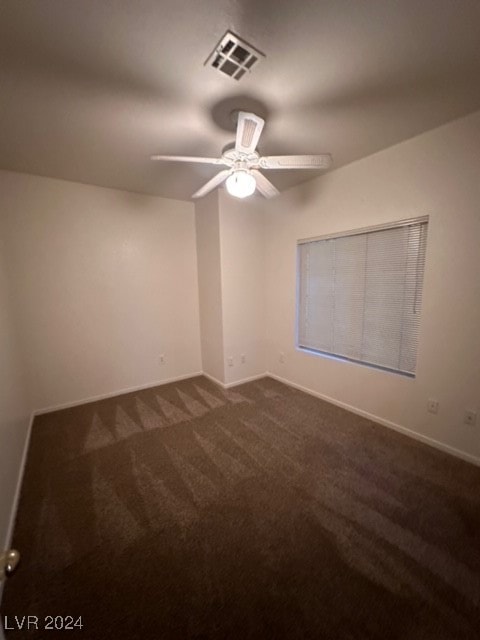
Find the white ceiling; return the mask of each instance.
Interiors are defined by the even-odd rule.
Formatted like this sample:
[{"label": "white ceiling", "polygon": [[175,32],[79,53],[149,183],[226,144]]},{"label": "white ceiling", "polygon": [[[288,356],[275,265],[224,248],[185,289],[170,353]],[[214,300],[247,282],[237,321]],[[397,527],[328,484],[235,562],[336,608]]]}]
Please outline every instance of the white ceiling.
[{"label": "white ceiling", "polygon": [[[480,108],[480,0],[43,0],[0,0],[0,168],[9,169],[162,196],[186,199],[216,171],[216,167],[151,163],[151,153],[217,156],[234,135],[217,126],[212,116],[218,104],[240,94],[261,101],[270,115],[259,149],[263,154],[332,152],[337,167]],[[226,30],[231,29],[265,53],[267,58],[239,82],[204,66],[204,61]],[[314,176],[313,172],[269,172],[270,179],[282,189]]]}]

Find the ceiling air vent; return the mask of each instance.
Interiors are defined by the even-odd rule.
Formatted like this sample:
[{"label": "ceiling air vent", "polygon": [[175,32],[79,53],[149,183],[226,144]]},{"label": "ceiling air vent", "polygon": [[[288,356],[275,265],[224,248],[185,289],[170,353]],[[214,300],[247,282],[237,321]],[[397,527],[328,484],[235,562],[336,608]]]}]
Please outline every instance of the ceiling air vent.
[{"label": "ceiling air vent", "polygon": [[211,67],[239,81],[245,73],[253,68],[264,55],[252,46],[231,32],[227,31],[204,64]]}]

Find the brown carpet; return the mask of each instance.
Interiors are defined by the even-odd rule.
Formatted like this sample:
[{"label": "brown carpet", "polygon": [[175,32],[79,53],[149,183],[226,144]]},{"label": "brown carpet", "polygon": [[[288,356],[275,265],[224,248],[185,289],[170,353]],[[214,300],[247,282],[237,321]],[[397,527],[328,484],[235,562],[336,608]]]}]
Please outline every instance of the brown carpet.
[{"label": "brown carpet", "polygon": [[[203,377],[196,378],[41,416],[35,420],[14,539],[24,558],[17,573],[6,586],[2,615],[82,616],[84,630],[57,632],[68,638],[81,637],[89,640],[232,639],[432,639],[472,639],[480,637],[480,469],[425,446],[371,422],[267,378],[225,392]],[[6,638],[47,638],[56,631],[9,631]]]}]

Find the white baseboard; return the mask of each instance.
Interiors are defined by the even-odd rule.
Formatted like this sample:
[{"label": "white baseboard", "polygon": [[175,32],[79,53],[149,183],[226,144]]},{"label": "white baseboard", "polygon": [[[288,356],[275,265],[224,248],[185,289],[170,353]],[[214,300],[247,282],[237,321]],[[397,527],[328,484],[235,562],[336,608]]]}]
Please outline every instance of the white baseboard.
[{"label": "white baseboard", "polygon": [[430,446],[452,455],[475,465],[480,466],[480,458],[472,455],[439,441],[419,433],[408,428],[365,411],[348,404],[340,401],[298,384],[268,371],[266,375],[287,385],[302,391],[344,409],[387,427]]},{"label": "white baseboard", "polygon": [[224,389],[226,389],[234,387],[266,377],[268,374],[266,372],[245,378],[240,380],[227,383],[222,382],[213,376],[204,372],[202,375],[210,380]]},{"label": "white baseboard", "polygon": [[34,416],[50,413],[56,411],[70,408],[114,397],[163,385],[176,382],[203,375],[215,383],[219,385],[224,389],[236,386],[265,377],[267,372],[228,383],[224,383],[209,374],[201,371],[191,373],[182,375],[166,379],[159,380],[103,394],[87,397],[80,400],[64,403],[43,408],[34,411]]},{"label": "white baseboard", "polygon": [[[199,371],[128,388],[109,393],[83,399],[78,401],[50,407],[34,411],[30,425],[28,439],[24,453],[25,459],[33,420],[34,416],[114,397],[128,393],[138,391],[203,375],[222,388],[226,389],[241,385],[268,376],[290,386],[380,424],[426,444],[474,464],[480,467],[480,458],[417,432],[402,425],[393,422],[303,386],[271,372],[267,372],[229,383],[225,383],[205,372]],[[24,458],[21,465],[25,464]]]},{"label": "white baseboard", "polygon": [[229,382],[225,385],[225,389],[230,389],[230,387],[239,387],[237,386],[241,384],[245,384],[248,382],[253,382],[256,380],[260,380],[268,375],[266,371],[263,373],[258,373],[254,376],[250,376],[249,378],[242,378],[242,380],[237,380],[234,382]]},{"label": "white baseboard", "polygon": [[[26,465],[29,446],[35,414],[32,412],[30,417],[24,444],[15,490],[5,541],[4,549],[10,549],[12,544],[15,522],[18,509],[21,491]],[[0,582],[0,604],[1,604],[5,582],[6,581]],[[3,629],[2,623],[0,618],[0,640],[4,640]]]},{"label": "white baseboard", "polygon": [[33,412],[30,417],[24,444],[15,490],[13,502],[6,536],[5,547],[7,549],[11,547],[16,516],[18,509],[19,502],[22,484],[26,466],[26,462],[35,414]]},{"label": "white baseboard", "polygon": [[183,380],[198,376],[204,375],[202,371],[200,371],[151,382],[95,396],[88,397],[80,400],[44,408],[34,411],[34,415],[40,415],[85,404],[126,394],[151,388],[165,384],[167,384]]},{"label": "white baseboard", "polygon": [[214,383],[222,388],[225,388],[225,383],[222,382],[213,376],[205,372],[203,372],[202,375]]},{"label": "white baseboard", "polygon": [[[6,550],[11,548],[12,544],[15,522],[18,509],[21,491],[25,469],[32,429],[35,414],[32,412],[30,417],[22,453],[13,500],[11,508],[9,520],[6,533],[4,549]],[[0,582],[0,605],[2,601],[5,580]],[[2,621],[0,616],[0,640],[4,640]]]},{"label": "white baseboard", "polygon": [[231,388],[234,387],[250,382],[264,378],[268,375],[265,371],[264,373],[256,375],[241,379],[241,380],[231,382],[223,385],[225,389]]}]

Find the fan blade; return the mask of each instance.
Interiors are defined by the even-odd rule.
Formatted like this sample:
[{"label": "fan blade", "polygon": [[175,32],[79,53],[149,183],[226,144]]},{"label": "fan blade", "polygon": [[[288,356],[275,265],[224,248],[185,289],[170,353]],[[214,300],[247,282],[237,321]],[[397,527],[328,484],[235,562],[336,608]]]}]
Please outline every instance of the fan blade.
[{"label": "fan blade", "polygon": [[194,163],[200,163],[218,165],[231,166],[221,158],[198,157],[182,156],[151,155],[151,160],[158,161],[172,161]]},{"label": "fan blade", "polygon": [[235,150],[243,153],[250,154],[254,152],[256,148],[265,123],[263,119],[254,114],[240,111],[238,115],[237,131],[236,136]]},{"label": "fan blade", "polygon": [[260,158],[259,166],[264,169],[327,169],[331,167],[332,163],[332,156],[329,154],[322,154],[318,155],[303,155],[281,156],[267,156]]},{"label": "fan blade", "polygon": [[210,180],[192,195],[194,199],[202,197],[207,194],[222,183],[233,171],[229,169],[227,169],[222,171],[217,174]]},{"label": "fan blade", "polygon": [[264,197],[269,198],[274,197],[280,193],[276,188],[262,173],[257,170],[251,170],[251,174],[255,177],[256,182],[256,186],[258,190]]}]

